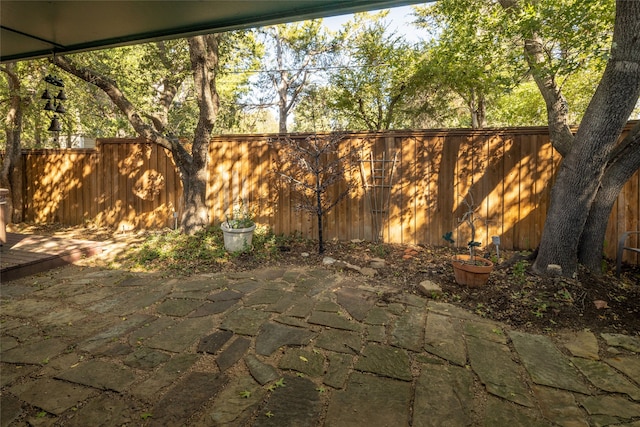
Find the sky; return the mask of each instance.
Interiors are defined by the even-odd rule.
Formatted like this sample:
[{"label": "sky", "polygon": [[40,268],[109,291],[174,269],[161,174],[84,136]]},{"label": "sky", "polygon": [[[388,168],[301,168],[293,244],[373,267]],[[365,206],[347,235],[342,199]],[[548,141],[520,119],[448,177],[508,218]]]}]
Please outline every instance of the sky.
[{"label": "sky", "polygon": [[[403,6],[401,7],[391,8],[387,19],[390,23],[389,30],[397,30],[399,34],[404,35],[406,40],[411,43],[427,38],[427,32],[424,30],[415,28],[411,23],[415,18],[412,15],[412,6]],[[323,18],[323,24],[330,28],[332,30],[338,30],[341,26],[352,18],[352,14],[342,15],[327,18]],[[370,13],[374,13],[377,11],[370,11]]]}]

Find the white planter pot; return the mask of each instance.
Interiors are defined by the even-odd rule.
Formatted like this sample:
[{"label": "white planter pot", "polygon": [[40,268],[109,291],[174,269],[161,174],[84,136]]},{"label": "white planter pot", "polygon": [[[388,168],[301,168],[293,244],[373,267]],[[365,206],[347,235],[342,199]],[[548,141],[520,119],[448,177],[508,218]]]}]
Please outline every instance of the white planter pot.
[{"label": "white planter pot", "polygon": [[256,227],[256,225],[246,228],[235,229],[228,227],[226,223],[222,223],[221,228],[223,232],[224,242],[225,249],[230,252],[235,252],[244,250],[246,248],[251,249],[253,233]]}]

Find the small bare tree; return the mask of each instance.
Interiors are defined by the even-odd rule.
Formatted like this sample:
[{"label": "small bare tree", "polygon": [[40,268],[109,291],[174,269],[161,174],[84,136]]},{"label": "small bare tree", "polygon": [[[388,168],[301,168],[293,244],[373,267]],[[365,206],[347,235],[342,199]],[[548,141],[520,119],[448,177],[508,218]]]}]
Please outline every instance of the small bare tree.
[{"label": "small bare tree", "polygon": [[[341,144],[344,138],[344,134],[336,133],[322,135],[313,134],[306,138],[283,138],[269,142],[276,151],[276,163],[274,171],[280,178],[290,186],[296,198],[296,209],[304,211],[316,216],[318,225],[319,253],[324,253],[323,234],[323,218],[334,207],[349,194],[356,184],[352,179],[352,173],[357,166],[357,150],[350,144]],[[334,191],[329,191],[340,183],[344,183],[343,187]]]}]

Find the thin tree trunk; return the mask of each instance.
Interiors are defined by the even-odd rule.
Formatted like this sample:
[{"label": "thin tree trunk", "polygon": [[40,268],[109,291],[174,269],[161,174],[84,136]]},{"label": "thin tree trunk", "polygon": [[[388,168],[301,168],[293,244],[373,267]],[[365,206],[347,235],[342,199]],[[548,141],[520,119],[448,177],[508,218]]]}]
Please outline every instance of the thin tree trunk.
[{"label": "thin tree trunk", "polygon": [[15,63],[10,63],[1,68],[5,73],[7,77],[10,100],[10,105],[9,110],[5,119],[5,129],[6,141],[5,154],[0,174],[0,187],[9,189],[9,196],[6,201],[6,205],[0,207],[5,209],[5,217],[7,222],[19,222],[23,221],[22,186],[21,159],[21,136],[23,112],[23,100],[20,94],[20,81],[15,72]]}]

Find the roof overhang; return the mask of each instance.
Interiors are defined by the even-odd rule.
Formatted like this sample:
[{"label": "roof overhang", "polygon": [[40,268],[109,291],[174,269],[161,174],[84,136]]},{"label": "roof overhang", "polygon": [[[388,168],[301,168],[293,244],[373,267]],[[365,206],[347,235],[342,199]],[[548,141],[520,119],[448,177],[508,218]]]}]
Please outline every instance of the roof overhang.
[{"label": "roof overhang", "polygon": [[413,0],[187,0],[176,1],[136,0],[109,1],[99,0],[63,0],[43,1],[1,0],[0,5],[0,62],[30,59],[52,55],[92,50],[150,41],[182,37],[214,32],[219,32],[344,14],[368,10],[374,10],[424,2]]}]

